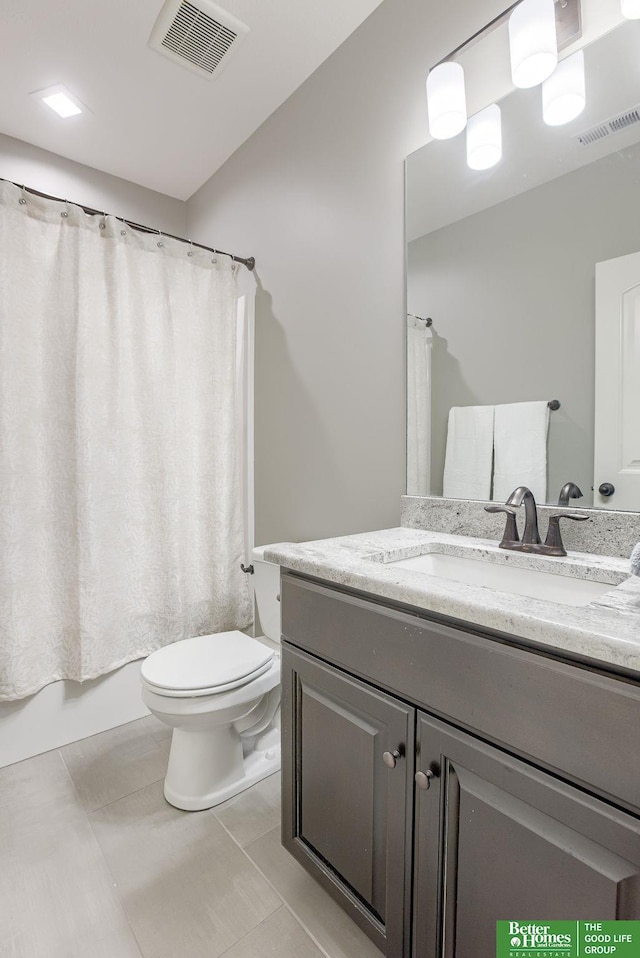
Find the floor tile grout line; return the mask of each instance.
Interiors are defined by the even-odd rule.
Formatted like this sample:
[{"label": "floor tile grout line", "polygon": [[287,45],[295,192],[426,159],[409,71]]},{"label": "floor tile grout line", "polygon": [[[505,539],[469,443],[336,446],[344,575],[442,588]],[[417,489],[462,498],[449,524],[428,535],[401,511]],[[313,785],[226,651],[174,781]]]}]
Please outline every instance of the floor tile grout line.
[{"label": "floor tile grout line", "polygon": [[75,796],[79,807],[86,815],[87,812],[83,804],[74,779],[72,774],[67,764],[61,747],[56,749],[56,750],[71,784]]},{"label": "floor tile grout line", "polygon": [[[145,731],[152,737],[154,741],[157,745],[161,745],[167,741],[171,742],[172,736],[172,730],[168,735],[164,734],[158,738],[155,733],[144,725]],[[145,720],[153,716],[150,712],[148,716],[143,716],[140,721],[145,722]]]},{"label": "floor tile grout line", "polygon": [[115,895],[120,905],[126,924],[130,931],[140,954],[141,958],[145,958],[142,948],[131,922],[114,875],[97,836],[90,818],[91,813],[83,806],[72,775],[67,765],[61,747],[57,751],[62,762],[64,768],[69,778],[80,809],[83,813],[88,826],[93,837],[98,851],[104,863],[107,872],[111,879]]},{"label": "floor tile grout line", "polygon": [[281,904],[272,912],[263,919],[255,926],[247,932],[239,939],[217,956],[217,958],[222,958],[244,941],[247,938],[254,933],[266,922],[273,918],[277,913],[286,908],[285,902],[281,900]]},{"label": "floor tile grout line", "polygon": [[[126,902],[94,827],[92,818],[111,806],[154,786],[162,781],[162,777],[132,790],[96,808],[85,808],[77,785],[64,753],[65,745],[48,751],[55,751],[70,784],[77,808],[86,822],[98,853],[105,870],[105,879],[111,883],[114,900],[120,907],[122,932],[129,931],[132,943],[139,958],[155,958],[144,950],[132,923]],[[223,958],[255,931],[276,915],[283,908],[318,951],[318,958],[336,958],[335,951],[327,949],[309,928],[296,909],[251,856],[247,849],[277,830],[279,841],[280,823],[266,828],[243,845],[233,832],[218,816],[215,807],[207,810],[213,819],[242,854],[253,872],[260,877],[271,890],[276,900],[274,910],[248,932],[222,952],[218,958]],[[343,949],[338,942],[338,949],[343,958],[348,958],[351,949]],[[155,740],[151,731],[145,728],[144,732],[154,743],[155,747],[162,747]],[[191,814],[183,811],[182,816]],[[247,817],[252,817],[249,809]],[[240,811],[240,819],[244,817]]]},{"label": "floor tile grout line", "polygon": [[142,789],[158,782],[166,777],[166,769],[160,777],[119,797],[94,808],[85,809],[72,774],[64,756],[64,749],[77,744],[86,742],[93,738],[121,729],[138,725],[156,749],[163,751],[163,747],[155,739],[150,731],[142,724],[147,715],[129,722],[94,734],[65,745],[49,750],[49,752],[57,751],[61,759],[73,786],[78,801],[85,812],[89,814],[107,807],[115,802],[134,794]]},{"label": "floor tile grout line", "polygon": [[[273,893],[278,903],[275,909],[252,929],[231,945],[218,957],[221,958],[272,917],[283,907],[324,958],[335,958],[309,928],[293,906],[250,855],[247,848],[280,828],[279,824],[273,825],[254,835],[243,845],[233,832],[216,813],[216,806],[207,810],[244,857],[253,871],[262,878]],[[111,881],[114,896],[120,906],[123,922],[122,927],[128,929],[141,958],[152,958],[146,955],[132,925],[126,904],[93,825],[92,817],[99,814],[109,807],[159,783],[163,777],[147,783],[94,808],[84,808],[77,785],[64,753],[65,747],[61,746],[50,750],[58,753],[58,758],[69,782],[78,807],[87,823],[106,873]],[[156,748],[162,747],[150,730],[143,726],[144,717],[126,725],[136,724],[141,727],[145,738],[151,741]]]},{"label": "floor tile grout line", "polygon": [[[216,818],[238,847],[257,871],[282,901],[284,906],[319,950],[325,958],[334,958],[319,941],[297,914],[291,905],[278,890],[262,870],[251,857],[243,846],[242,847],[222,821]],[[276,825],[258,838],[263,837],[276,829],[280,829],[280,825]]]},{"label": "floor tile grout line", "polygon": [[[215,806],[208,810],[219,823],[222,824],[225,829],[233,839],[234,841],[239,847],[244,849],[244,847],[233,834],[232,832],[217,815],[215,811]],[[276,826],[271,825],[262,832],[251,837],[250,841],[246,842],[247,845],[262,838],[275,828]]]},{"label": "floor tile grout line", "polygon": [[[172,736],[166,736],[161,740],[156,739],[152,731],[148,729],[146,725],[144,724],[145,720],[149,716],[144,716],[139,719],[133,721],[135,722],[139,722],[141,727],[145,733],[151,740],[156,747],[160,747],[162,741],[170,740]],[[128,724],[134,724],[133,722]]]},{"label": "floor tile grout line", "polygon": [[91,821],[89,812],[85,811],[86,818],[108,873],[111,879],[115,895],[120,905],[128,927],[135,942],[137,948],[140,954],[140,958],[148,958],[146,957],[141,944],[137,936],[126,907],[125,902],[120,892],[119,885],[113,872]]},{"label": "floor tile grout line", "polygon": [[[153,958],[153,956],[147,956],[137,936],[133,927],[123,899],[120,893],[119,886],[103,851],[90,818],[90,815],[102,810],[117,802],[136,794],[163,779],[159,779],[155,782],[149,783],[139,789],[135,789],[126,795],[112,801],[97,809],[89,811],[83,809],[84,812],[99,849],[101,855],[105,862],[109,874],[112,880],[114,889],[126,920],[140,954],[141,958]],[[267,916],[256,926],[222,953],[218,958],[220,958],[243,940],[257,928],[284,907],[291,913],[301,927],[306,931],[295,915],[277,890],[266,878],[257,866],[248,855],[244,855],[254,869],[267,883],[280,903],[271,914]],[[242,846],[238,843],[234,837],[213,812],[213,809],[207,809],[211,816],[223,829],[229,836],[237,847],[243,852]],[[192,813],[177,809],[187,816]],[[331,958],[325,951],[321,949],[326,958]],[[163,795],[163,801],[166,801]]]},{"label": "floor tile grout line", "polygon": [[[154,958],[147,955],[137,937],[126,908],[125,902],[120,894],[119,886],[115,880],[115,877],[103,852],[89,816],[95,812],[100,811],[110,805],[115,803],[157,783],[157,782],[146,785],[139,789],[135,790],[120,799],[116,799],[99,809],[96,809],[91,812],[84,811],[99,848],[102,856],[105,860],[109,875],[112,879],[114,888],[131,932],[140,953],[141,958]],[[275,909],[253,928],[226,949],[217,958],[221,958],[258,928],[266,921],[282,909],[286,907],[286,903],[280,894],[265,877],[253,861],[247,855],[245,856],[253,868],[267,883],[277,898],[279,903]],[[242,851],[242,848],[229,831],[213,813],[211,817],[217,822],[229,836],[237,847]],[[185,815],[189,815],[192,813],[178,809],[178,811]],[[175,807],[166,802],[171,808]],[[212,813],[212,809],[205,810]],[[287,909],[290,913],[292,909]],[[326,956],[326,951],[322,953]],[[302,925],[298,920],[298,924]],[[163,796],[163,801],[166,801]],[[297,919],[295,915],[293,917]]]},{"label": "floor tile grout line", "polygon": [[86,814],[90,815],[103,810],[118,802],[130,797],[145,789],[158,784],[158,782],[163,781],[166,776],[166,772],[162,776],[137,788],[133,789],[125,794],[111,800],[102,805],[89,809],[85,809]]}]

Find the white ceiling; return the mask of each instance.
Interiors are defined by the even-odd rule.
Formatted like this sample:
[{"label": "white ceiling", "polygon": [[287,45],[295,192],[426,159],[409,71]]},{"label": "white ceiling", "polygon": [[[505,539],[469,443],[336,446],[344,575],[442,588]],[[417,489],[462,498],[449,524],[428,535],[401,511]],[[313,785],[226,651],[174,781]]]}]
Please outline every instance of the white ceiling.
[{"label": "white ceiling", "polygon": [[[251,30],[218,78],[206,80],[152,50],[147,42],[164,0],[3,0],[0,9],[0,33],[3,39],[0,61],[0,131],[68,158],[182,200],[189,198],[225,161],[373,11],[382,0],[324,0],[320,3],[296,0],[217,0],[218,4],[246,24]],[[91,111],[63,121],[29,93],[55,85],[63,84]]]}]

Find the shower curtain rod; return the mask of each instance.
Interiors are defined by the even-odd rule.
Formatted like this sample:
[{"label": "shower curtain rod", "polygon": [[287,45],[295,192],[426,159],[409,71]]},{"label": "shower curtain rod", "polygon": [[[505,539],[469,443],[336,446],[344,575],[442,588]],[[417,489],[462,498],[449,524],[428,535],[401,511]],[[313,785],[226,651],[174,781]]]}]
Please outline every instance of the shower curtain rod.
[{"label": "shower curtain rod", "polygon": [[[139,224],[118,216],[77,203],[72,203],[90,215],[114,215],[115,219],[140,232],[159,235],[163,237],[173,239],[210,252],[228,256],[234,261],[245,265],[249,271],[253,271],[255,267],[255,257],[244,258],[218,250],[182,237]],[[59,202],[66,203],[71,201],[42,192],[19,183],[4,180],[10,182],[17,187],[28,193]]]}]

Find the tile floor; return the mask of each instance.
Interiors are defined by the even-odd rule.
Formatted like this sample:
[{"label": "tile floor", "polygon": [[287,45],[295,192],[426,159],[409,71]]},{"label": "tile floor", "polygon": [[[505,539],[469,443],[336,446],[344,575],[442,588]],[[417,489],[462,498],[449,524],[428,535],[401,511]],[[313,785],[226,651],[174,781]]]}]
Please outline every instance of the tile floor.
[{"label": "tile floor", "polygon": [[236,798],[210,811],[185,813],[173,808],[163,800],[162,785],[169,747],[168,730],[151,716],[0,770],[0,958],[220,958],[380,958],[380,952],[326,894],[279,845],[279,775],[272,776]]}]

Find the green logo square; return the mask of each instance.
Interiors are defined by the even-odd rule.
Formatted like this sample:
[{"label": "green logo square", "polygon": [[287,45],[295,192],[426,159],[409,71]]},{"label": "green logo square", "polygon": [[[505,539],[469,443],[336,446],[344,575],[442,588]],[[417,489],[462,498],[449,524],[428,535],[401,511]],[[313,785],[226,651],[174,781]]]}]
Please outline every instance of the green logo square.
[{"label": "green logo square", "polygon": [[640,921],[516,921],[496,922],[496,958],[590,958],[594,956],[612,956],[616,958],[640,958]]}]

